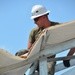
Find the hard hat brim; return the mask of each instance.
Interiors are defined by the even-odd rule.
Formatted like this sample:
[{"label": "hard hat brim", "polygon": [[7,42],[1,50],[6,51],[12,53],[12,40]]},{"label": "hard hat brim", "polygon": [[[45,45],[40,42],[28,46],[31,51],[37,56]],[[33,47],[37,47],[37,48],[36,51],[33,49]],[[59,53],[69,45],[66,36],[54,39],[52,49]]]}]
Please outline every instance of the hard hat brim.
[{"label": "hard hat brim", "polygon": [[41,16],[48,14],[50,11],[48,11],[44,13],[36,16],[31,16],[31,19],[34,19]]}]

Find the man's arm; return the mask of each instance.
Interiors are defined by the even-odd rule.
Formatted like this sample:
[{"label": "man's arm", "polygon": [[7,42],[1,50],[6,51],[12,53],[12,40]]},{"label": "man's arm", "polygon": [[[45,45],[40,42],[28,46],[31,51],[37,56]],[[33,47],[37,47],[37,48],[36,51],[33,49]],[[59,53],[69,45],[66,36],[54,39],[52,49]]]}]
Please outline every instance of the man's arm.
[{"label": "man's arm", "polygon": [[[63,63],[65,67],[70,67],[70,60],[63,60]],[[68,56],[69,56],[73,55],[75,51],[75,47],[71,49],[67,55]]]},{"label": "man's arm", "polygon": [[75,51],[75,47],[71,49],[67,55],[68,56],[73,55]]},{"label": "man's arm", "polygon": [[30,42],[28,42],[28,48],[27,46],[28,51],[32,46],[32,43]]},{"label": "man's arm", "polygon": [[32,43],[30,42],[28,42],[28,46],[27,50],[28,48],[28,53],[26,53],[20,56],[22,58],[27,58],[27,56],[28,56],[30,52],[30,48],[32,47]]}]

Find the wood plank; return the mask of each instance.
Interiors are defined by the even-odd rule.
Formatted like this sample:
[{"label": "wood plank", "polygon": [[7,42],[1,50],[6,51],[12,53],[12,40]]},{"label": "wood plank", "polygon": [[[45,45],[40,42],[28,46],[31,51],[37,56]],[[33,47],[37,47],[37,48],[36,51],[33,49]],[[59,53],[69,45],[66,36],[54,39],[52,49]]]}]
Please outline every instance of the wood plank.
[{"label": "wood plank", "polygon": [[47,44],[54,44],[62,42],[75,38],[75,20],[73,21],[68,22],[58,25],[48,28],[47,34],[46,34],[48,38],[47,40]]},{"label": "wood plank", "polygon": [[[6,50],[0,49],[0,75],[24,75],[24,74],[27,70],[31,64],[25,65],[15,69],[13,69],[11,70],[11,68],[9,68],[8,66],[13,64],[16,64],[19,63],[25,60],[26,60],[13,55],[8,52]],[[3,71],[1,68],[3,68],[4,67]],[[16,66],[16,65],[13,65]],[[2,71],[2,72],[1,71]],[[4,71],[4,72],[3,72]]]},{"label": "wood plank", "polygon": [[73,67],[73,68],[67,71],[60,75],[75,75],[75,67]]},{"label": "wood plank", "polygon": [[[13,61],[11,65],[7,65],[7,66],[0,67],[0,73],[4,72],[15,69],[22,67],[31,63],[37,60],[42,56],[46,57],[44,56],[48,55],[51,56],[65,50],[66,49],[70,48],[74,46],[75,46],[75,39],[72,40],[58,44],[55,46],[53,46],[47,49],[43,50],[36,54],[26,60],[19,62],[13,64]],[[4,62],[3,60],[2,62]],[[8,70],[7,68],[8,66]],[[15,57],[16,57],[16,56],[15,55]],[[4,56],[4,58],[5,58],[5,57]],[[12,60],[12,59],[11,58],[11,60]],[[11,62],[11,61],[10,60],[10,62]]]},{"label": "wood plank", "polygon": [[74,66],[75,66],[75,59],[71,59],[70,62],[70,67],[65,67],[62,62],[58,64],[56,64],[55,68],[55,72],[58,72],[71,67]]}]

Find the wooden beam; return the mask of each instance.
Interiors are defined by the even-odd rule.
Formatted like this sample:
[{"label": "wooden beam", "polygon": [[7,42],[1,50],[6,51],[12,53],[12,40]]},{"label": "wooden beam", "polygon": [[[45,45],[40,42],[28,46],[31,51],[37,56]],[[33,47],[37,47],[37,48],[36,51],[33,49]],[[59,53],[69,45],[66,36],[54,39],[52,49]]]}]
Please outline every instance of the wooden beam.
[{"label": "wooden beam", "polygon": [[62,62],[58,64],[56,64],[55,68],[55,72],[59,72],[60,71],[71,67],[75,65],[75,59],[71,59],[70,62],[70,67],[66,67],[62,64],[64,63]]},{"label": "wooden beam", "polygon": [[47,64],[47,58],[43,58],[45,59],[40,59],[39,62],[39,75],[48,75],[48,71]]},{"label": "wooden beam", "polygon": [[52,56],[53,55],[66,50],[67,49],[74,47],[75,47],[75,39],[71,39],[71,40],[64,42],[63,42],[59,44],[53,45],[48,47],[48,49],[43,50],[37,53],[31,57],[26,60],[24,60],[20,62],[6,66],[2,67],[0,67],[0,73],[4,73],[4,72],[8,71],[22,67],[31,63],[35,62],[35,61],[40,59],[40,57]]},{"label": "wooden beam", "polygon": [[67,71],[60,75],[75,75],[75,67],[71,68],[71,69]]}]

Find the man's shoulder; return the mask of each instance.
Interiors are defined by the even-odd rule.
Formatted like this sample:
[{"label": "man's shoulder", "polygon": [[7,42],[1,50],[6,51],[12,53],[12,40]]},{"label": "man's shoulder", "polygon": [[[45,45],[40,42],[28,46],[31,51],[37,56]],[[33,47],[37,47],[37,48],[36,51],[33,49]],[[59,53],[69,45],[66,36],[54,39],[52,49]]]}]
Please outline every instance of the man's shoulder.
[{"label": "man's shoulder", "polygon": [[32,31],[36,31],[39,30],[39,27],[36,27],[32,29]]},{"label": "man's shoulder", "polygon": [[62,23],[51,21],[51,25],[53,26],[61,24]]}]

